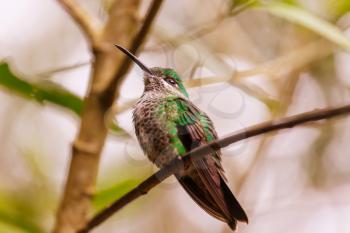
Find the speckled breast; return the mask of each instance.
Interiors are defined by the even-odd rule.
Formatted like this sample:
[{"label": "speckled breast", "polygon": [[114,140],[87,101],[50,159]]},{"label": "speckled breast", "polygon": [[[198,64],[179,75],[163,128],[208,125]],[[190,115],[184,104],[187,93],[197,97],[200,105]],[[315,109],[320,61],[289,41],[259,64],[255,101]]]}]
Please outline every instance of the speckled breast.
[{"label": "speckled breast", "polygon": [[171,145],[169,141],[169,136],[166,127],[166,113],[160,113],[158,110],[160,105],[164,103],[164,99],[146,95],[141,98],[137,103],[134,108],[133,115],[133,119],[135,130],[135,132],[141,147],[150,160],[154,163],[159,167],[167,163],[172,159],[176,157],[175,151]]}]

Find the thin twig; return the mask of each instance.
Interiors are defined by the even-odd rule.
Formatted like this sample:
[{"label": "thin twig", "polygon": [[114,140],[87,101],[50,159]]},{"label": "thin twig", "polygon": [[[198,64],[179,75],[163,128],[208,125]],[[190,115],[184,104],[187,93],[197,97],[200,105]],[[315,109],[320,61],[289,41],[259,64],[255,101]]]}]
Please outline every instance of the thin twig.
[{"label": "thin twig", "polygon": [[[130,47],[129,51],[134,54],[138,54],[137,53],[144,42],[146,37],[149,33],[151,26],[163,2],[163,0],[154,0],[150,6],[142,26],[135,37]],[[107,88],[110,87],[120,86],[120,84],[123,80],[122,79],[125,75],[129,69],[132,63],[130,59],[126,55],[123,60],[119,70],[107,86]],[[109,111],[106,118],[107,124],[112,121],[115,115],[125,111],[135,104],[137,100],[130,100],[120,107],[117,105],[112,106]],[[115,98],[119,98],[119,89],[116,89]]]},{"label": "thin twig", "polygon": [[177,172],[178,172],[187,167],[191,160],[200,158],[207,154],[230,145],[235,142],[255,136],[281,129],[291,128],[297,125],[313,121],[316,121],[350,113],[350,104],[344,106],[332,108],[328,108],[310,111],[311,112],[306,112],[292,116],[266,122],[249,127],[217,140],[211,142],[206,145],[197,148],[187,153],[181,158],[177,158],[173,160],[167,165],[151,176],[129,192],[113,203],[94,217],[89,222],[79,233],[86,233],[103,222],[116,212],[139,197],[148,193],[153,188],[159,184],[168,177]]},{"label": "thin twig", "polygon": [[92,17],[85,12],[74,0],[58,0],[65,9],[79,26],[86,35],[87,38],[93,47],[97,42],[98,30],[93,26],[92,21]]},{"label": "thin twig", "polygon": [[269,79],[278,79],[282,77],[288,77],[288,75],[296,70],[299,70],[305,67],[315,61],[323,59],[331,55],[333,51],[331,44],[327,41],[323,39],[320,39],[313,41],[294,49],[290,52],[286,53],[279,57],[249,70],[237,72],[237,76],[234,78],[241,79],[251,77],[255,75],[262,74],[268,76]]},{"label": "thin twig", "polygon": [[89,65],[91,65],[91,61],[86,61],[84,62],[80,62],[73,64],[61,67],[55,68],[45,71],[41,72],[35,75],[38,75],[36,76],[48,77],[58,73],[69,71],[83,67]]},{"label": "thin twig", "polygon": [[[215,18],[205,22],[201,22],[199,26],[197,25],[193,27],[185,29],[186,32],[174,36],[174,38],[182,38],[186,37],[190,39],[186,42],[189,42],[193,40],[196,40],[214,31],[218,28],[219,28],[222,23],[232,18],[248,8],[256,3],[256,0],[251,0],[249,1],[236,7],[237,6],[232,6],[228,8],[225,12],[221,13],[218,14]],[[155,46],[151,46],[146,49],[148,51],[154,51],[159,45]]]},{"label": "thin twig", "polygon": [[[141,46],[145,40],[147,35],[148,35],[153,21],[157,14],[163,2],[163,0],[153,0],[152,4],[150,6],[146,16],[143,24],[139,31],[135,37],[130,47],[129,51],[134,54],[137,54]],[[125,55],[119,70],[116,74],[115,76],[108,85],[109,86],[117,85],[122,81],[121,78],[126,74],[130,67],[132,63],[130,59],[126,56]],[[118,97],[119,93],[117,93]]]}]

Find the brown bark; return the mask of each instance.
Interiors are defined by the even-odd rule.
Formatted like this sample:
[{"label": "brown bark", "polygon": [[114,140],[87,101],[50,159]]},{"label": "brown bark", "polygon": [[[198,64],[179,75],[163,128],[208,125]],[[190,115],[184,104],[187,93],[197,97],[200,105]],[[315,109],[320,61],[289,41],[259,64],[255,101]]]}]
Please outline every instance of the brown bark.
[{"label": "brown bark", "polygon": [[[114,79],[123,60],[123,55],[114,49],[113,44],[116,43],[129,47],[137,31],[138,11],[140,0],[117,0],[112,7],[109,19],[100,36],[98,33],[91,32],[90,26],[85,26],[89,23],[84,20],[79,20],[83,14],[75,8],[67,7],[67,3],[73,2],[66,0],[61,2],[85,32],[88,37],[99,38],[95,39],[88,38],[92,44],[94,59],[89,90],[85,102],[85,107],[82,115],[80,129],[72,148],[72,155],[64,195],[57,214],[57,219],[54,231],[56,233],[73,233],[85,225],[89,216],[91,198],[94,193],[95,188],[95,184],[100,158],[100,154],[106,138],[107,130],[105,119],[105,114],[113,103],[117,87],[108,87],[108,84]],[[89,28],[88,32],[85,28]]]},{"label": "brown bark", "polygon": [[63,198],[57,213],[56,223],[53,233],[74,233],[86,225],[90,209],[91,199],[95,191],[95,186],[101,152],[107,135],[108,118],[106,115],[118,94],[119,87],[130,66],[130,61],[121,53],[115,50],[113,44],[120,44],[136,53],[144,41],[148,33],[152,23],[163,1],[164,0],[153,0],[149,10],[142,25],[138,31],[138,9],[140,4],[140,0],[121,0],[115,1],[111,9],[108,21],[102,30],[98,30],[94,28],[89,20],[89,16],[72,0],[58,0],[81,28],[89,40],[94,58],[90,86],[86,99],[79,132],[72,147],[72,156]]}]

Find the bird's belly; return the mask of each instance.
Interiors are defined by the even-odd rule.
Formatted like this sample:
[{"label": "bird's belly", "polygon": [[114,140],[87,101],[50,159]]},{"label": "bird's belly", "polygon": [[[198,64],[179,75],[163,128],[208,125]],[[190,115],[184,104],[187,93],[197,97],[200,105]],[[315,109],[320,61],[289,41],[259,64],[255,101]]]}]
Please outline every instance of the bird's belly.
[{"label": "bird's belly", "polygon": [[148,112],[145,114],[141,114],[143,109],[135,109],[134,114],[134,124],[136,135],[141,147],[150,160],[154,163],[159,167],[161,167],[169,162],[176,157],[176,153],[169,140],[169,136],[166,127],[166,120],[160,116],[156,116],[154,112]]}]

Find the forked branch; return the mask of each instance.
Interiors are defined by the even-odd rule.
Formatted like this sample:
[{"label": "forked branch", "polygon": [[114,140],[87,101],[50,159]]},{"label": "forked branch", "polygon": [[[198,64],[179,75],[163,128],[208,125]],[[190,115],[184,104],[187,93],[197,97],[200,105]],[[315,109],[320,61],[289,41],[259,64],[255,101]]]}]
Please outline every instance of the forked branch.
[{"label": "forked branch", "polygon": [[[127,69],[124,64],[124,56],[115,50],[113,44],[117,43],[129,48],[131,46],[136,50],[140,47],[155,16],[163,0],[154,0],[152,6],[156,5],[156,9],[152,8],[148,12],[145,22],[147,22],[146,29],[144,35],[140,36],[138,14],[141,0],[122,0],[114,1],[110,9],[107,22],[102,28],[100,32],[95,30],[91,24],[90,17],[72,0],[58,0],[81,28],[92,42],[91,46],[93,59],[89,89],[85,99],[79,131],[73,143],[70,163],[63,196],[57,211],[56,222],[53,233],[75,233],[80,229],[86,225],[91,207],[91,200],[94,194],[101,152],[105,142],[108,133],[107,128],[106,115],[116,99],[116,93]],[[96,34],[98,37],[98,44],[96,44]],[[125,73],[120,71],[125,69]],[[142,26],[140,30],[146,27]]]}]

